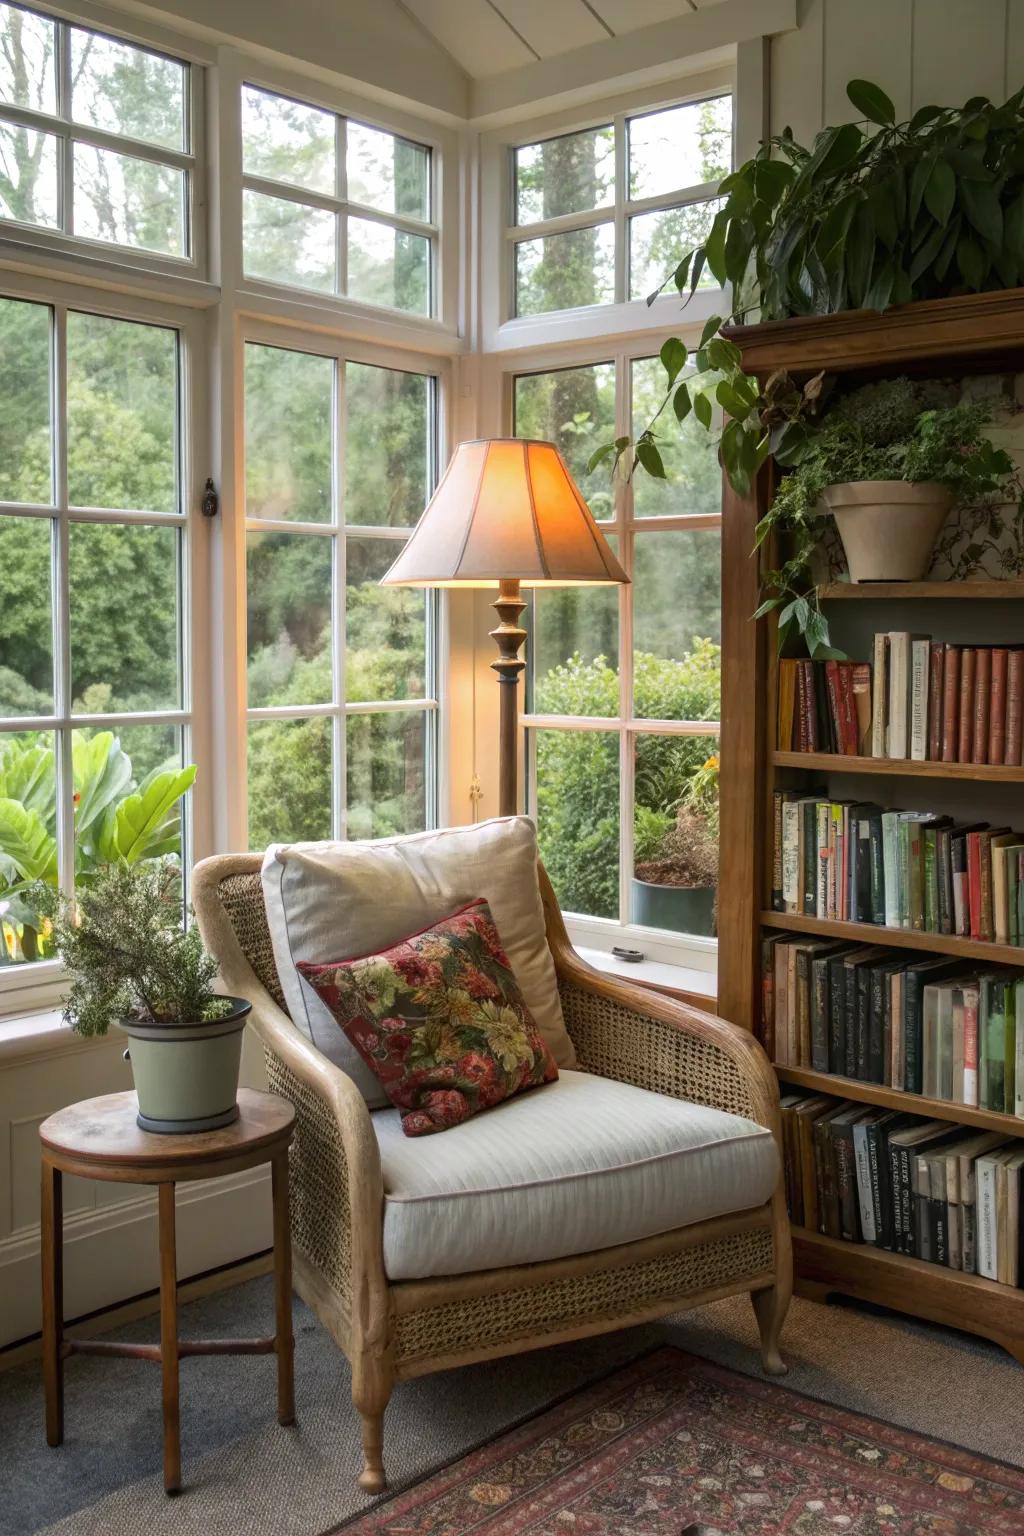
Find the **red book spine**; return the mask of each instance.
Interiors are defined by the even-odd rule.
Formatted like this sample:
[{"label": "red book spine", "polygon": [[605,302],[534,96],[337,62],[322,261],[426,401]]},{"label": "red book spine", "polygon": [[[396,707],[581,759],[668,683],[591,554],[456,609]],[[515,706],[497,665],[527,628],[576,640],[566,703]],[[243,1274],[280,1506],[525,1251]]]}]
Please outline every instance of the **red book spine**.
[{"label": "red book spine", "polygon": [[1007,765],[1020,766],[1022,761],[1022,741],[1024,721],[1024,649],[1009,650],[1007,672],[1007,696],[1005,741],[1003,762]]},{"label": "red book spine", "polygon": [[943,709],[945,645],[940,642],[933,642],[930,648],[929,672],[928,727],[927,754],[928,760],[940,760],[942,755]]},{"label": "red book spine", "polygon": [[846,755],[857,756],[858,742],[858,729],[853,688],[853,679],[854,663],[846,662],[838,664],[838,686],[841,729],[840,733],[841,751]]},{"label": "red book spine", "polygon": [[981,907],[982,903],[981,880],[981,833],[968,833],[967,840],[969,931],[972,939],[980,939],[982,935],[982,922]]},{"label": "red book spine", "polygon": [[837,752],[844,752],[838,677],[839,673],[839,664],[834,659],[830,659],[825,662],[825,678],[827,694]]},{"label": "red book spine", "polygon": [[943,669],[942,741],[941,760],[949,762],[956,761],[958,741],[961,648],[946,644]]},{"label": "red book spine", "polygon": [[798,752],[806,752],[808,748],[806,733],[806,680],[802,664],[798,662],[796,672],[796,740],[795,747]]},{"label": "red book spine", "polygon": [[817,752],[819,745],[819,736],[817,714],[817,705],[814,678],[814,664],[810,659],[801,661],[801,667],[805,681],[804,693],[806,718],[806,751]]},{"label": "red book spine", "polygon": [[958,745],[956,760],[963,763],[972,761],[974,716],[974,688],[976,661],[976,652],[974,648],[967,647],[962,650],[960,673]]},{"label": "red book spine", "polygon": [[1008,650],[1003,647],[995,647],[991,653],[991,699],[989,719],[988,750],[988,764],[1003,764],[1005,748],[1008,661]]},{"label": "red book spine", "polygon": [[992,677],[992,651],[986,647],[979,647],[975,653],[974,708],[974,722],[971,760],[977,764],[987,763]]}]

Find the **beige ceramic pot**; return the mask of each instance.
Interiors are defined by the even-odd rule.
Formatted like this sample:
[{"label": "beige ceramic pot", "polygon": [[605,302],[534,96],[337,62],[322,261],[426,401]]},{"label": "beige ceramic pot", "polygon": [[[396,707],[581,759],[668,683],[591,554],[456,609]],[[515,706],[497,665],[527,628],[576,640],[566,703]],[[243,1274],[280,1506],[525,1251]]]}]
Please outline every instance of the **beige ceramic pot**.
[{"label": "beige ceramic pot", "polygon": [[867,481],[836,484],[823,491],[820,505],[834,516],[847,558],[851,582],[922,580],[926,575],[936,540],[952,504],[951,492],[935,482]]}]

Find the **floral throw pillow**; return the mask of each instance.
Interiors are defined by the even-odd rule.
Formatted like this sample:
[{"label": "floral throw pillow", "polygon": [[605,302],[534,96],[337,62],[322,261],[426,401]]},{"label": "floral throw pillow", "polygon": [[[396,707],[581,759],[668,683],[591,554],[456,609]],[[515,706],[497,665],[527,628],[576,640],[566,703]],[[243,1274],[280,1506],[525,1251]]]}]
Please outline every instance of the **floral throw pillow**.
[{"label": "floral throw pillow", "polygon": [[404,1133],[412,1137],[443,1131],[521,1091],[558,1078],[557,1066],[523,999],[485,899],[480,898],[429,928],[377,954],[335,963],[299,962],[298,970],[313,987],[401,1112]]}]

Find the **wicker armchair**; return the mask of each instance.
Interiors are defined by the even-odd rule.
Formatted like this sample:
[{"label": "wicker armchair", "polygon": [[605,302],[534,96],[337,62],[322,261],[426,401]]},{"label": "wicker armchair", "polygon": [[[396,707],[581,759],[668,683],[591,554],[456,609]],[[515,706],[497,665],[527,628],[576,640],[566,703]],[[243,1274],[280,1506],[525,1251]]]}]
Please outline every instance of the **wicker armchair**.
[{"label": "wicker armchair", "polygon": [[[296,1288],[351,1362],[353,1402],[361,1417],[365,1464],[358,1482],[371,1493],[386,1487],[382,1453],[383,1419],[394,1381],[640,1323],[729,1295],[749,1292],[760,1331],[763,1367],[771,1375],[785,1372],[778,1341],[793,1287],[790,1237],[781,1179],[768,1203],[627,1244],[548,1261],[439,1278],[392,1282],[385,1273],[382,1248],[384,1193],[379,1148],[366,1104],[352,1080],[316,1050],[285,1013],[263,902],[259,854],[207,858],[193,872],[192,897],[204,938],[219,962],[225,988],[252,1001],[251,1020],[263,1043],[271,1087],[295,1104],[297,1119],[290,1174]],[[582,1071],[743,1116],[772,1131],[781,1154],[777,1082],[753,1035],[712,1015],[593,971],[573,951],[546,874],[540,870],[547,936],[555,963],[563,1013]]]}]

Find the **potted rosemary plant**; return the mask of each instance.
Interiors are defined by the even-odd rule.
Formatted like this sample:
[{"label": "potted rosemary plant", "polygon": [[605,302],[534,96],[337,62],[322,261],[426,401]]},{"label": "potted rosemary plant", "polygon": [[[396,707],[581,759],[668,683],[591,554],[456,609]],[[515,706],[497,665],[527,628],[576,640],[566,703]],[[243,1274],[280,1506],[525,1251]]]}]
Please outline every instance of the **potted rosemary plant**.
[{"label": "potted rosemary plant", "polygon": [[230,1125],[239,1115],[236,1101],[243,1029],[251,1006],[245,999],[220,996],[211,989],[217,966],[205,950],[196,926],[184,926],[180,867],[171,860],[152,860],[131,864],[117,861],[99,869],[77,893],[74,904],[47,885],[35,888],[31,895],[71,981],[63,1011],[65,1021],[81,1035],[104,1035],[113,1021],[130,1037],[129,1058],[139,1102],[138,1123],[145,1131],[186,1134]]}]

